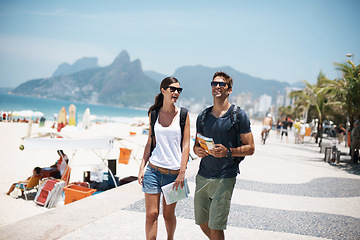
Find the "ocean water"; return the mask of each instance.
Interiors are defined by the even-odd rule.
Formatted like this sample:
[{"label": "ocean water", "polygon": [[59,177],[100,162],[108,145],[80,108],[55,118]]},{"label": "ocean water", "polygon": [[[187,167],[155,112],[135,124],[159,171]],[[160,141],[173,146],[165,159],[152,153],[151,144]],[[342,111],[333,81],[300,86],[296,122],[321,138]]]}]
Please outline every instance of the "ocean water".
[{"label": "ocean water", "polygon": [[0,112],[6,112],[19,111],[26,110],[39,111],[43,113],[46,120],[53,121],[55,120],[54,115],[58,115],[62,107],[65,107],[67,112],[71,103],[76,106],[77,117],[78,121],[81,121],[85,110],[88,108],[90,109],[90,113],[95,116],[97,121],[105,121],[124,122],[128,123],[132,121],[136,117],[143,118],[147,118],[147,110],[123,107],[117,107],[105,105],[100,105],[84,103],[79,103],[70,101],[49,99],[4,94],[0,94]]}]

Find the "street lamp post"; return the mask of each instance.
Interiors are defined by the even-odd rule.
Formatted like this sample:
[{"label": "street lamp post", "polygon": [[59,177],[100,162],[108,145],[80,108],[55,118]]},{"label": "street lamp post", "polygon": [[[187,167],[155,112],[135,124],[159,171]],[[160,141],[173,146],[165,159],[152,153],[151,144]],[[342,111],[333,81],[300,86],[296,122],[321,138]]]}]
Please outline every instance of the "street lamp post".
[{"label": "street lamp post", "polygon": [[354,54],[353,53],[350,53],[346,54],[346,57],[352,57],[352,61],[354,64]]}]

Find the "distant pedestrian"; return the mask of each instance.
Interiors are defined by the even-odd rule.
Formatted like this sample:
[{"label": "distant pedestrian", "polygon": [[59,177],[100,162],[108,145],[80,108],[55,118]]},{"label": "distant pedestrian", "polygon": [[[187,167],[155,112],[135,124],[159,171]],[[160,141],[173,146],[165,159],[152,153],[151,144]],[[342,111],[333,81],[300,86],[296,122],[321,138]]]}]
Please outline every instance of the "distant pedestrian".
[{"label": "distant pedestrian", "polygon": [[281,124],[282,126],[281,121],[279,118],[276,125],[277,135],[277,137],[279,137],[281,132]]},{"label": "distant pedestrian", "polygon": [[299,143],[302,144],[304,143],[304,139],[306,132],[306,126],[304,120],[302,120],[300,121],[299,136]]},{"label": "distant pedestrian", "polygon": [[294,124],[294,130],[295,144],[300,143],[300,129],[301,121],[300,123],[299,119],[296,118]]},{"label": "distant pedestrian", "polygon": [[344,136],[346,132],[346,129],[344,128],[342,123],[340,123],[336,128],[336,132],[338,139],[339,144],[341,144],[344,140]]},{"label": "distant pedestrian", "polygon": [[360,140],[360,124],[359,120],[356,120],[354,124],[354,127],[351,132],[351,158],[353,163],[358,163],[359,159]]},{"label": "distant pedestrian", "polygon": [[292,124],[289,120],[289,117],[284,117],[286,118],[282,121],[281,126],[282,126],[281,131],[281,142],[283,138],[283,135],[287,136],[286,137],[287,142],[289,142],[288,139],[288,132]]}]

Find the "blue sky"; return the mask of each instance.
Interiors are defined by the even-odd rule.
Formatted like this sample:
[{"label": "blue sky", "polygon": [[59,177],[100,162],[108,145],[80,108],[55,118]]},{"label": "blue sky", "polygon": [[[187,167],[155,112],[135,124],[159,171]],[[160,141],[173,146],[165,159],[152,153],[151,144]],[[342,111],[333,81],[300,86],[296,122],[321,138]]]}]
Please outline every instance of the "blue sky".
[{"label": "blue sky", "polygon": [[0,0],[0,87],[16,87],[21,83],[31,79],[50,77],[59,64],[66,62],[70,64],[83,57],[97,57],[100,66],[109,65],[122,50],[126,50],[130,56],[131,60],[140,59],[144,70],[151,70],[171,76],[178,67],[200,65],[211,67],[230,66],[239,71],[257,77],[282,81],[292,83],[303,79],[315,84],[320,69],[331,79],[339,77],[339,73],[334,68],[333,62],[346,62],[346,53],[354,53],[356,65],[360,62],[360,13],[360,0],[311,0],[293,1],[289,0],[219,1],[141,1],[106,0],[102,1],[87,0],[37,1],[20,0],[12,1]]}]

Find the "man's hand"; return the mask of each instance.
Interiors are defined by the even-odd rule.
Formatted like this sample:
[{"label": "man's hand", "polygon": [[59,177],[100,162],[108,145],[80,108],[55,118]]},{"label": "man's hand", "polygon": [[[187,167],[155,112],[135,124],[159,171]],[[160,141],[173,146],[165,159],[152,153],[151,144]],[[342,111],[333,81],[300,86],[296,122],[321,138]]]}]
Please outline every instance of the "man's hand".
[{"label": "man's hand", "polygon": [[209,154],[210,154],[217,158],[221,158],[226,157],[228,150],[228,148],[227,148],[221,144],[215,144],[215,147],[213,149],[209,150]]},{"label": "man's hand", "polygon": [[205,150],[205,149],[200,146],[194,146],[194,150],[193,148],[195,154],[199,157],[202,158],[208,155],[209,155]]}]

